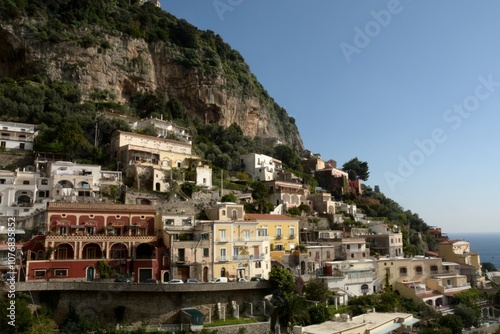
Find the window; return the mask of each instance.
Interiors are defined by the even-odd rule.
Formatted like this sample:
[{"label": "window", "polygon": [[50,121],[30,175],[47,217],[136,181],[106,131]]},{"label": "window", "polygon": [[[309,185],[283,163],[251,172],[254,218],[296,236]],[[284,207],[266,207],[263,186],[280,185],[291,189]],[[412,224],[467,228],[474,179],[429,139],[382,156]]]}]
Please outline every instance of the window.
[{"label": "window", "polygon": [[1,141],[0,143],[0,147],[1,147],[5,148],[6,146],[6,142],[5,141]]},{"label": "window", "polygon": [[93,227],[86,227],[85,230],[87,235],[94,235],[95,228]]},{"label": "window", "polygon": [[0,179],[0,184],[5,184],[6,180],[7,179]]},{"label": "window", "polygon": [[54,276],[58,277],[67,276],[68,274],[68,269],[55,269],[54,272]]},{"label": "window", "polygon": [[67,259],[67,249],[65,248],[61,248],[57,249],[57,259],[59,260],[63,259]]},{"label": "window", "polygon": [[232,210],[232,219],[235,220],[237,219],[237,211],[236,210]]},{"label": "window", "polygon": [[262,228],[258,229],[258,236],[267,236],[267,226],[263,225],[265,226],[262,226]]},{"label": "window", "polygon": [[294,226],[290,226],[289,228],[290,238],[295,238],[295,231]]},{"label": "window", "polygon": [[42,185],[48,185],[48,179],[42,179],[41,182]]},{"label": "window", "polygon": [[201,240],[209,240],[209,235],[208,233],[205,233],[201,234]]},{"label": "window", "polygon": [[276,238],[281,238],[282,236],[282,231],[281,226],[277,226],[276,229]]},{"label": "window", "polygon": [[29,180],[25,180],[24,182],[23,180],[23,185],[29,185],[30,183],[30,181]]},{"label": "window", "polygon": [[185,262],[186,258],[185,260],[185,249],[181,248],[179,249],[178,250],[178,261],[181,262]]},{"label": "window", "polygon": [[326,255],[327,259],[331,259],[331,253],[328,249],[328,251],[326,251]]},{"label": "window", "polygon": [[67,227],[63,226],[60,226],[59,229],[59,234],[62,235],[66,235],[67,233]]},{"label": "window", "polygon": [[226,240],[226,230],[220,230],[220,240],[221,242],[225,242]]},{"label": "window", "polygon": [[20,150],[24,150],[25,148],[25,143],[20,143],[20,147],[19,148]]},{"label": "window", "polygon": [[226,254],[226,250],[225,248],[221,248],[220,251],[220,261],[227,261]]},{"label": "window", "polygon": [[255,268],[257,269],[261,268],[261,261],[256,261],[255,264]]},{"label": "window", "polygon": [[244,230],[244,239],[245,241],[249,241],[250,239],[250,231],[248,230]]},{"label": "window", "polygon": [[204,248],[203,251],[203,257],[209,257],[209,248]]},{"label": "window", "polygon": [[224,210],[222,210],[221,215],[224,216],[226,215],[226,211]]},{"label": "window", "polygon": [[283,245],[281,244],[276,244],[276,250],[280,251],[283,250]]},{"label": "window", "polygon": [[41,278],[46,276],[46,270],[35,270],[34,273],[35,278]]}]

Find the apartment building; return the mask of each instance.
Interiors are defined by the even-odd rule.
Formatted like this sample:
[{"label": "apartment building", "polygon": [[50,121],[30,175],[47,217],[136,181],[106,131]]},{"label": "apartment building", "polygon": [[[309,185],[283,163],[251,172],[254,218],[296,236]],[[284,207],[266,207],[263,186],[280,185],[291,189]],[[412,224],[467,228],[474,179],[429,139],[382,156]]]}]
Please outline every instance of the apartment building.
[{"label": "apartment building", "polygon": [[264,235],[269,236],[270,244],[271,249],[278,251],[292,251],[299,242],[299,219],[283,215],[259,214],[245,214],[245,221],[252,221],[257,223],[259,229]]},{"label": "apartment building", "polygon": [[158,243],[157,229],[161,223],[154,207],[147,205],[126,205],[67,203],[49,203],[47,207],[48,231],[46,235],[35,236],[23,245],[23,251],[26,255],[25,274],[24,280],[63,280],[92,281],[100,277],[99,262],[103,261],[111,267],[114,274],[131,276],[136,283],[149,278],[159,278],[162,268],[162,257],[165,252],[164,246]]},{"label": "apartment building", "polygon": [[[146,187],[150,190],[161,191],[166,191],[169,189],[168,176],[174,177],[173,170],[178,169],[182,173],[186,170],[192,168],[193,160],[201,161],[198,157],[192,154],[192,148],[190,143],[166,138],[149,136],[136,133],[117,131],[112,135],[111,146],[111,151],[121,168],[125,173],[127,177],[132,178],[134,186],[138,188]],[[207,179],[212,175],[203,170],[204,175],[199,179],[200,185],[211,186],[211,180]],[[204,166],[205,170],[208,166],[205,164],[200,164],[195,167]],[[184,177],[177,181],[184,182]]]},{"label": "apartment building", "polygon": [[276,180],[278,176],[278,172],[282,170],[282,162],[276,159],[262,154],[250,153],[251,154],[241,155],[240,157],[243,170],[249,174],[254,180],[267,181]]},{"label": "apartment building", "polygon": [[26,150],[30,151],[33,150],[33,145],[37,132],[35,129],[35,125],[22,123],[10,122],[4,121],[0,121],[0,150],[13,151],[22,151]]},{"label": "apartment building", "polygon": [[189,278],[194,278],[202,282],[208,282],[213,277],[212,272],[212,266],[213,258],[212,254],[213,236],[212,225],[195,221],[194,216],[182,215],[162,215],[163,222],[162,237],[164,243],[166,247],[167,255],[164,259],[161,281],[167,282],[174,278],[185,280]]}]

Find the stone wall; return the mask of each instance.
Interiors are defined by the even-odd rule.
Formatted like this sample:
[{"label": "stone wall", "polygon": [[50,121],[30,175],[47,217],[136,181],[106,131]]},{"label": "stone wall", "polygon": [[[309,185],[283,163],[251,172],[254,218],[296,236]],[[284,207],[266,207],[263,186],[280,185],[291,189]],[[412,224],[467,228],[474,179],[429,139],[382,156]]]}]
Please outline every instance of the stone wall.
[{"label": "stone wall", "polygon": [[218,334],[237,334],[240,332],[240,328],[244,328],[246,333],[257,334],[265,334],[270,333],[270,322],[258,322],[260,323],[245,324],[226,326],[215,327],[211,327],[207,328],[209,331],[216,330]]},{"label": "stone wall", "polygon": [[248,304],[252,302],[254,315],[264,313],[263,298],[270,293],[269,282],[256,282],[213,284],[209,283],[176,285],[158,284],[99,283],[91,282],[48,282],[20,282],[16,284],[16,291],[30,291],[36,304],[50,303],[54,309],[54,319],[59,324],[63,323],[67,317],[71,307],[80,315],[88,319],[96,319],[101,322],[114,324],[118,322],[118,311],[123,317],[123,323],[142,322],[146,324],[171,323],[180,323],[180,317],[179,310],[186,308],[195,308],[205,314],[207,320],[210,311],[213,317],[215,306],[219,303],[226,305],[231,301],[235,301],[239,305],[241,310],[248,309]]},{"label": "stone wall", "polygon": [[18,167],[21,169],[29,165],[33,165],[34,161],[33,152],[29,151],[23,152],[25,151],[17,151],[15,152],[0,152],[0,170],[4,169],[9,168],[9,170],[14,170],[13,166],[14,167]]}]

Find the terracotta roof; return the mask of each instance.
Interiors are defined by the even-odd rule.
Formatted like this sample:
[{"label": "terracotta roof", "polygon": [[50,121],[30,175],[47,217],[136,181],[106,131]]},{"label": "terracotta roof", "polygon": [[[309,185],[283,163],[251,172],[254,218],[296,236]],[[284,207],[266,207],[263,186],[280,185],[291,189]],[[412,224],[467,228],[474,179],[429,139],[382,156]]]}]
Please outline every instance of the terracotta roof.
[{"label": "terracotta roof", "polygon": [[285,215],[281,215],[263,214],[246,214],[245,216],[245,220],[290,220],[297,221],[300,219],[290,217]]},{"label": "terracotta roof", "polygon": [[465,240],[454,239],[452,240],[446,240],[441,242],[440,244],[449,244],[451,245],[455,243],[456,242],[460,242]]},{"label": "terracotta roof", "polygon": [[156,212],[155,206],[149,205],[141,205],[119,204],[101,204],[75,203],[68,203],[52,202],[48,202],[48,209],[56,209],[79,210],[86,210],[109,211],[147,211]]}]

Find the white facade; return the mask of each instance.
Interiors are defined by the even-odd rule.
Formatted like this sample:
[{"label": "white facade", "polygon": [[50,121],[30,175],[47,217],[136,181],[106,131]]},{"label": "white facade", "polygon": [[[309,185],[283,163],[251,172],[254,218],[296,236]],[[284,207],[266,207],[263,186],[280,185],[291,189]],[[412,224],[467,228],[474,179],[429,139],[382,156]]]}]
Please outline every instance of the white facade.
[{"label": "white facade", "polygon": [[281,161],[265,155],[253,153],[248,154],[239,156],[244,167],[244,171],[248,173],[253,179],[263,181],[267,181],[276,180],[278,177],[278,171],[282,170],[282,165]]},{"label": "white facade", "polygon": [[326,282],[329,288],[330,289],[335,291],[340,296],[349,296],[340,300],[340,304],[346,304],[349,297],[355,297],[374,293],[375,271],[374,261],[370,259],[365,260],[330,261],[324,262],[324,276],[320,276],[319,278]]},{"label": "white facade", "polygon": [[212,188],[212,169],[210,166],[206,165],[201,165],[203,166],[197,166],[196,169],[196,185],[206,187],[210,189]]},{"label": "white facade", "polygon": [[35,126],[31,124],[20,123],[0,121],[0,148],[7,151],[14,150],[33,150],[33,143],[37,133],[35,130]]},{"label": "white facade", "polygon": [[161,119],[155,118],[149,118],[151,119],[146,119],[133,123],[132,126],[134,130],[147,128],[148,127],[153,127],[158,136],[162,138],[168,138],[192,144],[192,137],[189,132],[187,128],[182,127],[178,126],[172,122]]},{"label": "white facade", "polygon": [[14,172],[2,170],[0,173],[0,216],[28,216],[38,209],[45,209],[45,204],[44,197],[37,197],[43,191],[48,191],[50,186],[41,180],[38,174],[39,173],[22,171],[17,170]]}]

